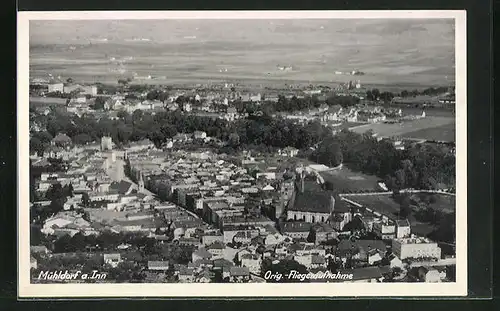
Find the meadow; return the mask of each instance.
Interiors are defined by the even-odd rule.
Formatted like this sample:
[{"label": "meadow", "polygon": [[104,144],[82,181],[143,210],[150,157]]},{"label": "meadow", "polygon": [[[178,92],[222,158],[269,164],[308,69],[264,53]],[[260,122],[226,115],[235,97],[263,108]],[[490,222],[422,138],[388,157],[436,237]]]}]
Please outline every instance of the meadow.
[{"label": "meadow", "polygon": [[386,123],[377,123],[364,125],[352,128],[350,129],[353,131],[361,134],[371,130],[380,137],[400,137],[414,139],[434,140],[445,141],[455,141],[455,119],[450,117],[429,116],[424,118],[392,124]]}]

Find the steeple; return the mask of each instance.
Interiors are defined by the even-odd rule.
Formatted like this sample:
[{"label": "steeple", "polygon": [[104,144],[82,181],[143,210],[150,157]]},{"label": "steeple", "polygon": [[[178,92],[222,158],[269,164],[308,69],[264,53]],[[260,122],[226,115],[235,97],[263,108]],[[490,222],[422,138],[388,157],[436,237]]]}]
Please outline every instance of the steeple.
[{"label": "steeple", "polygon": [[144,174],[140,173],[138,184],[138,190],[139,192],[143,192],[144,190],[144,184],[143,175]]}]

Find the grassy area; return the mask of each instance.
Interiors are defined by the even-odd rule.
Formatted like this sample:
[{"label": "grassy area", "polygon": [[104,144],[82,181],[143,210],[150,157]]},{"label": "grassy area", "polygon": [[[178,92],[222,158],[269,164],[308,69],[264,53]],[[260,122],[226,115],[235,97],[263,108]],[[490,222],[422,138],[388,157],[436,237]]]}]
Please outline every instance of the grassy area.
[{"label": "grassy area", "polygon": [[454,211],[456,206],[456,197],[451,195],[436,194],[426,193],[418,193],[413,195],[412,194],[412,199],[425,203],[430,207],[436,210],[439,210],[445,212],[450,213]]},{"label": "grassy area", "polygon": [[431,140],[433,139],[433,135],[437,135],[437,132],[447,129],[448,132],[453,132],[453,134],[447,134],[443,137],[453,136],[454,141],[454,134],[455,122],[454,118],[448,117],[436,117],[428,117],[394,124],[380,123],[371,124],[354,128],[353,131],[362,134],[369,130],[370,130],[382,137],[401,136],[411,138],[419,138]]},{"label": "grassy area", "polygon": [[434,127],[413,131],[404,134],[401,136],[407,138],[424,139],[434,141],[441,141],[450,142],[455,141],[455,123],[451,123],[440,126]]},{"label": "grassy area", "polygon": [[392,217],[395,213],[399,212],[400,206],[396,201],[394,201],[391,194],[386,195],[369,195],[349,196],[348,199],[358,203],[367,208],[369,208],[376,212]]},{"label": "grassy area", "polygon": [[344,166],[340,169],[320,173],[326,182],[332,183],[334,189],[342,193],[359,192],[368,191],[372,191],[377,190],[377,185],[378,179],[376,176],[368,175],[361,173],[354,172]]}]

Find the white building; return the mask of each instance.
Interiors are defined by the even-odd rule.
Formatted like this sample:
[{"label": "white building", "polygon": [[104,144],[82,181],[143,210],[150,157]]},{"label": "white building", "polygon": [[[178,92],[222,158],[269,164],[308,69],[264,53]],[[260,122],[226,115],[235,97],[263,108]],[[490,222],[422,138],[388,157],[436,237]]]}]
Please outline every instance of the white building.
[{"label": "white building", "polygon": [[433,242],[428,239],[424,237],[419,237],[413,236],[409,238],[394,239],[392,242],[392,249],[395,255],[402,260],[408,258],[430,258],[441,259],[441,249],[436,242]]}]

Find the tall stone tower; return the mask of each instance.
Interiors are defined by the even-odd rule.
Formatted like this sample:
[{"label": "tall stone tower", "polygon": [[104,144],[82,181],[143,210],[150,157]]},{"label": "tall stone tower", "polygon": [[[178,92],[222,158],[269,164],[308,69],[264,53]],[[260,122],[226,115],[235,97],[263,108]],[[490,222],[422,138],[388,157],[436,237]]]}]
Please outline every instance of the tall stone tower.
[{"label": "tall stone tower", "polygon": [[108,136],[103,136],[101,139],[101,151],[112,150],[112,138]]},{"label": "tall stone tower", "polygon": [[138,192],[143,192],[145,188],[144,184],[143,175],[144,174],[140,173],[138,184]]}]

